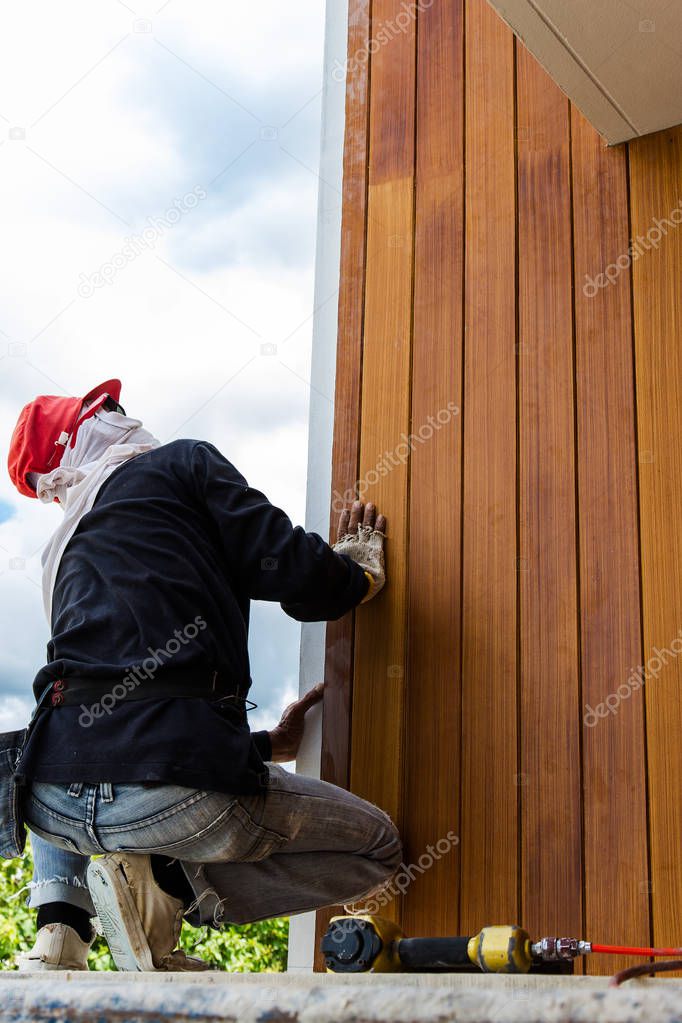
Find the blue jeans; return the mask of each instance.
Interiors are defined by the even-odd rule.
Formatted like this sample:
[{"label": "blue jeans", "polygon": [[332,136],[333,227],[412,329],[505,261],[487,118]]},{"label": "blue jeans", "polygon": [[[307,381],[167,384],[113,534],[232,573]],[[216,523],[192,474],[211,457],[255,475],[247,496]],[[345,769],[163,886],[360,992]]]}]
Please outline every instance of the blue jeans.
[{"label": "blue jeans", "polygon": [[27,903],[32,909],[55,902],[65,902],[89,912],[90,916],[94,916],[95,912],[86,881],[86,871],[90,858],[58,847],[36,834],[32,834],[31,839],[34,867],[33,878],[29,885],[30,895]]},{"label": "blue jeans", "polygon": [[49,901],[65,901],[92,910],[84,880],[89,855],[107,852],[156,853],[179,860],[196,897],[185,917],[193,924],[241,923],[304,912],[324,906],[358,901],[382,888],[399,867],[402,853],[398,832],[388,816],[376,806],[334,785],[283,770],[279,765],[268,764],[270,776],[268,788],[255,795],[237,796],[171,785],[145,787],[138,784],[32,783],[23,811],[32,834],[36,868],[29,905],[36,906]]}]

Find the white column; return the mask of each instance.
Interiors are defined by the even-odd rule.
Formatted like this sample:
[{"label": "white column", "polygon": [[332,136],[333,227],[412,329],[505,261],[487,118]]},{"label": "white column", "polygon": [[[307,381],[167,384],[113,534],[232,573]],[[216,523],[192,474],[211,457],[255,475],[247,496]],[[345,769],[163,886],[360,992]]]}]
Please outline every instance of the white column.
[{"label": "white column", "polygon": [[[348,21],[347,0],[327,0],[326,13],[320,168],[316,253],[310,411],[306,527],[326,537],[329,521],[338,303],[341,233],[343,154],[345,119],[345,79],[338,70],[346,61]],[[324,676],[325,623],[302,625],[299,690],[301,695]],[[314,948],[315,914],[308,913],[292,917],[290,926],[288,971],[312,971]],[[321,713],[313,710],[307,717],[306,735],[296,763],[296,771],[311,776],[320,777]]]}]

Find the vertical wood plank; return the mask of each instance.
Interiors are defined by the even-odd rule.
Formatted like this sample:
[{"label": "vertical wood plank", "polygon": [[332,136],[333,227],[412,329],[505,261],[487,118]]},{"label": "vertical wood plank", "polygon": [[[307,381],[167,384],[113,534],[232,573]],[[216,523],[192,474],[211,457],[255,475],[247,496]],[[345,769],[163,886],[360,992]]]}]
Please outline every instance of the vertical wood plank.
[{"label": "vertical wood plank", "polygon": [[[340,511],[349,504],[356,487],[360,446],[362,333],[364,305],[369,103],[369,68],[367,62],[350,61],[348,65],[343,185],[343,201],[333,455],[330,537],[333,543]],[[353,618],[346,616],[338,622],[330,622],[327,627],[322,769],[322,778],[335,784],[349,787],[350,713],[353,666]],[[348,51],[351,56],[366,48],[369,40],[370,0],[350,0]]]},{"label": "vertical wood plank", "polygon": [[532,934],[582,933],[581,775],[577,568],[574,390],[569,106],[566,97],[520,43],[517,50],[519,253],[519,556],[521,694],[522,918]]},{"label": "vertical wood plank", "polygon": [[461,384],[463,232],[463,0],[423,9],[418,21],[415,271],[410,477],[408,678],[406,728],[404,837],[406,861],[419,869],[405,894],[402,926],[408,934],[448,935],[458,933],[459,834],[460,658]]},{"label": "vertical wood plank", "polygon": [[512,34],[484,0],[472,0],[466,4],[466,266],[465,271],[463,585],[461,858],[461,933],[475,933],[486,921],[517,919],[518,828],[515,777],[517,773],[516,600],[516,552],[515,239],[514,91]]},{"label": "vertical wood plank", "polygon": [[[372,34],[379,44],[373,56],[370,107],[370,152],[365,316],[363,359],[360,488],[364,500],[371,499],[388,518],[387,571],[389,582],[381,598],[360,608],[356,616],[351,778],[351,790],[381,806],[400,825],[403,759],[403,721],[406,662],[407,512],[408,466],[395,456],[404,434],[409,432],[413,253],[413,218],[416,25],[413,19],[397,36],[385,29],[402,9],[396,0],[373,0]],[[398,916],[398,902],[382,911],[387,915]]]},{"label": "vertical wood plank", "polygon": [[[359,465],[361,402],[362,334],[364,308],[369,127],[369,62],[353,59],[357,54],[367,52],[370,35],[371,0],[349,0],[343,186],[336,379],[335,394],[330,539],[333,544],[340,511],[355,491]],[[354,615],[326,624],[325,681],[322,732],[321,778],[348,789],[350,781],[350,745],[353,672]],[[318,912],[316,923],[316,969],[325,968],[318,946],[335,910],[330,909]]]},{"label": "vertical wood plank", "polygon": [[[608,148],[581,114],[572,107],[572,139],[579,493],[584,793],[585,936],[592,940],[645,946],[650,940],[647,829],[645,735],[643,693],[635,693],[617,716],[600,719],[592,710],[627,682],[633,668],[641,663],[639,549],[630,272],[623,273],[615,285],[597,290],[589,283],[622,253],[627,253],[629,242],[626,148]],[[590,973],[612,973],[635,961],[595,956],[586,962]],[[605,875],[606,863],[618,863],[618,869]]]},{"label": "vertical wood plank", "polygon": [[[682,741],[682,659],[677,652],[682,644],[682,535],[678,514],[682,503],[682,343],[682,228],[676,221],[682,214],[682,129],[677,128],[630,143],[632,237],[636,255],[632,266],[634,307],[640,483],[641,554],[644,660],[648,667],[646,697],[649,774],[651,866],[653,924],[655,942],[678,944],[682,926],[682,873],[680,869],[680,837],[682,833],[682,763],[679,752]],[[621,709],[619,718],[631,711],[630,707]]]}]

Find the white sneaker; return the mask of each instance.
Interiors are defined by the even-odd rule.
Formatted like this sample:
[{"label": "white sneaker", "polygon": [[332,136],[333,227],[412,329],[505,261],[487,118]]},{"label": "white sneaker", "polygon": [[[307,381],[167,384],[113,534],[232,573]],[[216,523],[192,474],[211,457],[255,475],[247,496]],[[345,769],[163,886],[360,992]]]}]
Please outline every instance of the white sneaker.
[{"label": "white sneaker", "polygon": [[153,876],[150,855],[114,853],[91,860],[87,872],[88,886],[105,936],[117,968],[122,971],[196,971],[212,969],[211,965],[200,959],[188,956],[176,947],[181,931],[184,906],[182,901],[167,894],[160,888]]},{"label": "white sneaker", "polygon": [[37,933],[35,944],[31,950],[16,955],[15,962],[19,971],[74,970],[88,970],[87,958],[92,942],[84,942],[75,930],[66,924],[54,923],[43,926]]}]

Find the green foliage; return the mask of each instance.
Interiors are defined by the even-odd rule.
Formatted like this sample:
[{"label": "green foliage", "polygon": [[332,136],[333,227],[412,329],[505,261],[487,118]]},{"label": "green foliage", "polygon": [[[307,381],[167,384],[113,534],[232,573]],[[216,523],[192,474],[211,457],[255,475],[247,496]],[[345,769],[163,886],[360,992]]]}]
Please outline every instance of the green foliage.
[{"label": "green foliage", "polygon": [[281,972],[286,969],[288,919],[276,919],[238,926],[229,926],[219,931],[205,928],[198,929],[184,925],[179,946],[189,954],[197,955],[219,965],[223,969],[230,972],[254,972],[258,971]]},{"label": "green foliage", "polygon": [[[282,972],[286,967],[288,920],[283,918],[238,926],[228,926],[219,931],[183,925],[180,945],[186,952],[208,960],[221,969],[230,972]],[[35,938],[35,912],[28,909],[25,904],[27,892],[17,893],[30,882],[32,874],[30,847],[23,858],[10,861],[0,859],[0,969],[14,969],[13,960],[16,953],[31,948]],[[115,968],[105,940],[100,937],[95,941],[90,955],[89,964],[91,970],[111,970]]]},{"label": "green foliage", "polygon": [[30,881],[32,870],[30,851],[21,859],[9,860],[0,860],[0,968],[5,969],[13,969],[12,959],[16,952],[26,950],[32,946],[35,935],[35,913],[30,912],[25,905],[26,892],[16,894]]}]

